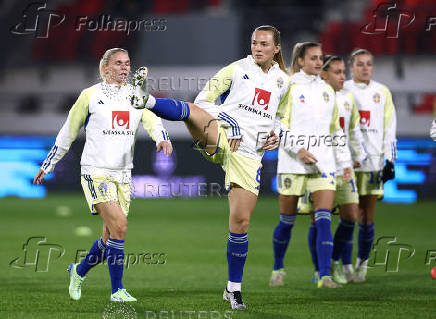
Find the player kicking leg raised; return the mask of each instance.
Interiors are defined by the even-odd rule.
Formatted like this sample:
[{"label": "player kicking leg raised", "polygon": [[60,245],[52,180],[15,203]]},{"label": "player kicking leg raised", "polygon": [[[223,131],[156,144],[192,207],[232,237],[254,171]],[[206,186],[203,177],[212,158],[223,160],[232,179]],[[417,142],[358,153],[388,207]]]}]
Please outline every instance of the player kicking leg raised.
[{"label": "player kicking leg raised", "polygon": [[241,294],[241,283],[248,250],[248,229],[251,215],[255,207],[260,187],[261,161],[264,151],[277,148],[279,143],[280,118],[284,116],[288,81],[281,53],[279,31],[271,26],[260,26],[253,31],[251,39],[251,50],[252,54],[221,69],[207,84],[197,97],[194,104],[171,100],[155,98],[148,93],[146,87],[146,69],[142,68],[136,73],[135,80],[137,87],[136,94],[132,98],[132,105],[139,108],[148,108],[157,115],[168,120],[184,121],[194,140],[198,142],[202,153],[208,160],[221,165],[225,173],[225,184],[229,191],[228,198],[230,211],[229,220],[229,232],[227,244],[228,282],[222,297],[231,304],[232,309],[246,309]]},{"label": "player kicking leg raised", "polygon": [[71,109],[66,122],[57,136],[55,144],[32,182],[40,185],[44,180],[45,174],[52,172],[56,164],[68,151],[71,144],[76,138],[82,126],[86,129],[86,140],[81,160],[81,182],[91,213],[100,215],[103,221],[102,236],[94,242],[89,252],[80,264],[70,264],[68,268],[70,276],[69,294],[72,299],[77,300],[81,299],[81,287],[86,275],[91,268],[107,259],[112,288],[111,301],[137,301],[125,289],[122,282],[124,262],[124,242],[127,229],[127,217],[129,210],[131,186],[130,182],[135,136],[140,122],[156,142],[158,151],[162,150],[169,156],[173,150],[160,119],[147,110],[138,110],[131,107],[129,100],[133,88],[127,82],[130,69],[130,60],[126,49],[115,48],[106,51],[100,62],[100,74],[103,81],[83,91]]}]

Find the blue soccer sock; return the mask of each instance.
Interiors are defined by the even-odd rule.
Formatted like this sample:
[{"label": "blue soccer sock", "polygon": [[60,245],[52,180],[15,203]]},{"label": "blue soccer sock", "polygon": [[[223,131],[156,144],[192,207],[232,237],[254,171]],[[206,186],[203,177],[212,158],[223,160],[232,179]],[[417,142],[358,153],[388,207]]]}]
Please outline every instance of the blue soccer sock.
[{"label": "blue soccer sock", "polygon": [[358,246],[358,257],[363,261],[368,260],[372,246],[374,238],[374,223],[367,225],[365,225],[359,224]]},{"label": "blue soccer sock", "polygon": [[106,246],[103,241],[102,238],[100,238],[94,242],[90,250],[86,256],[77,267],[77,274],[82,277],[84,277],[91,268],[100,263],[106,258],[105,254]]},{"label": "blue soccer sock", "polygon": [[122,282],[123,271],[124,263],[124,240],[115,239],[109,238],[107,242],[107,259],[110,276],[111,280],[112,288],[112,293],[115,293],[119,289],[124,288]]},{"label": "blue soccer sock", "polygon": [[330,275],[330,269],[331,261],[333,246],[333,241],[331,231],[331,212],[326,209],[319,209],[314,213],[315,217],[315,225],[317,229],[316,249],[318,261],[319,270],[320,274],[320,278]]},{"label": "blue soccer sock", "polygon": [[294,225],[295,219],[297,215],[292,213],[292,215],[280,213],[280,220],[274,231],[273,238],[274,260],[274,265],[273,269],[278,270],[284,268],[283,262],[284,258],[291,236],[291,232]]},{"label": "blue soccer sock", "polygon": [[242,281],[243,271],[245,263],[248,250],[248,237],[247,233],[242,234],[238,234],[230,232],[228,237],[227,248],[228,275],[228,281],[235,283],[241,283]]},{"label": "blue soccer sock", "polygon": [[[338,261],[344,253],[345,247],[347,247],[351,240],[351,248],[352,246],[352,240],[354,228],[354,223],[345,220],[341,218],[334,237],[334,241],[332,257],[333,261]],[[350,263],[343,263],[346,264],[351,264],[351,260]]]},{"label": "blue soccer sock", "polygon": [[313,264],[315,269],[315,271],[319,272],[318,262],[317,257],[316,245],[317,231],[316,227],[314,223],[311,223],[308,233],[308,244],[310,252],[312,259]]},{"label": "blue soccer sock", "polygon": [[164,119],[172,121],[182,121],[188,118],[190,114],[190,109],[188,103],[181,101],[171,99],[167,98],[155,98],[155,104],[148,109],[153,112],[158,116]]}]

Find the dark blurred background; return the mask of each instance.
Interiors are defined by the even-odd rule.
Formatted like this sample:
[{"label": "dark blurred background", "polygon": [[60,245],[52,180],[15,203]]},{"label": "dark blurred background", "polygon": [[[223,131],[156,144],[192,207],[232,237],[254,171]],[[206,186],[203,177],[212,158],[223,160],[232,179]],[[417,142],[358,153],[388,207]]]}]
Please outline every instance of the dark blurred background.
[{"label": "dark blurred background", "polygon": [[[435,0],[381,1],[368,0],[276,1],[197,0],[107,1],[65,0],[41,2],[2,0],[0,4],[1,59],[0,64],[0,173],[1,179],[0,196],[43,197],[47,190],[79,190],[79,160],[84,139],[82,134],[70,152],[57,168],[46,188],[32,186],[30,182],[50,147],[68,112],[81,90],[98,82],[98,63],[102,55],[108,48],[121,47],[128,49],[132,60],[132,70],[142,65],[148,65],[154,94],[192,101],[208,79],[223,66],[250,53],[250,34],[257,25],[272,24],[280,30],[285,61],[289,66],[293,44],[303,41],[320,41],[326,53],[347,56],[356,47],[369,49],[375,56],[374,79],[387,85],[392,91],[398,118],[398,146],[397,179],[387,183],[385,201],[412,202],[426,198],[435,199],[436,175],[436,152],[434,143],[428,138],[430,125],[436,109],[436,4]],[[145,179],[154,183],[173,181],[222,183],[223,175],[220,169],[204,161],[191,146],[190,138],[182,124],[165,122],[176,149],[169,171],[164,172],[154,169],[161,158],[155,155],[153,144],[141,128],[135,159],[136,188],[141,188]],[[265,156],[262,193],[274,193],[274,181],[277,152],[270,152]]]}]

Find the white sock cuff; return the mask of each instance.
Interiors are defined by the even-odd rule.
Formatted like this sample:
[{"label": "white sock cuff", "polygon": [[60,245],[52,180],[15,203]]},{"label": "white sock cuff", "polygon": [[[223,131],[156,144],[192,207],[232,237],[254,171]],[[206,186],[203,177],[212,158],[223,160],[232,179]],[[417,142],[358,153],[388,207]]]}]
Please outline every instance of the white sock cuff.
[{"label": "white sock cuff", "polygon": [[227,285],[227,289],[229,292],[240,291],[241,291],[241,283],[239,283],[228,281]]}]

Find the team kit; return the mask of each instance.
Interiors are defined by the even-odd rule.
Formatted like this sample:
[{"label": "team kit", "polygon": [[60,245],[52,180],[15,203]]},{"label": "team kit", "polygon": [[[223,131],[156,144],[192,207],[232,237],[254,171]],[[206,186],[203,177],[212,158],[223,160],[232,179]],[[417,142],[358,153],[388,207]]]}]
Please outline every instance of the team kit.
[{"label": "team kit", "polygon": [[[173,149],[168,132],[160,119],[183,122],[200,152],[206,160],[220,165],[225,173],[225,186],[228,191],[229,213],[229,229],[226,250],[228,269],[228,280],[224,287],[222,298],[235,310],[247,309],[242,297],[242,278],[248,251],[248,228],[259,194],[264,152],[278,149],[277,182],[279,209],[276,228],[271,229],[273,256],[271,273],[267,274],[270,287],[283,286],[286,281],[285,257],[299,213],[310,214],[311,222],[308,231],[308,241],[313,263],[315,286],[322,289],[340,288],[349,283],[361,283],[366,281],[369,256],[374,238],[375,203],[383,196],[383,183],[395,177],[396,141],[396,114],[390,90],[384,85],[372,79],[374,56],[364,48],[356,49],[346,57],[325,54],[320,43],[312,42],[297,43],[292,53],[291,65],[286,67],[281,51],[280,32],[273,26],[265,25],[254,28],[250,40],[251,54],[220,69],[206,84],[192,103],[168,98],[156,98],[147,89],[147,67],[141,67],[131,76],[129,52],[121,48],[108,49],[101,58],[99,66],[101,82],[83,90],[73,106],[52,147],[33,182],[40,185],[67,152],[83,126],[86,138],[81,160],[81,183],[91,214],[101,216],[103,228],[101,237],[95,240],[86,256],[79,264],[69,264],[69,295],[74,300],[80,300],[83,282],[91,269],[103,261],[107,262],[112,288],[110,300],[116,302],[137,301],[123,285],[124,245],[130,204],[132,163],[137,130],[141,124],[156,144],[156,151],[171,155]],[[356,227],[358,232],[357,259],[352,261],[353,235]],[[332,233],[331,217],[335,209],[339,216],[338,228]],[[352,78],[345,80],[348,67]]]}]

